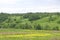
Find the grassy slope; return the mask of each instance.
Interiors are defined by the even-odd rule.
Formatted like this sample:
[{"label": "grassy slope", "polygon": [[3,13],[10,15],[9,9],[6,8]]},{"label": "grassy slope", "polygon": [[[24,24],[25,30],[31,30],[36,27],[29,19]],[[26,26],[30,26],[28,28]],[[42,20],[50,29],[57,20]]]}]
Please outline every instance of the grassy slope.
[{"label": "grassy slope", "polygon": [[[37,20],[32,22],[32,24],[29,20],[28,22],[28,19],[21,18],[23,17],[21,16],[10,16],[9,19],[11,19],[9,23],[13,23],[20,22],[16,25],[18,26],[19,24],[23,24],[27,23],[33,26],[33,25],[38,24],[40,24],[43,28],[43,26],[50,25],[48,26],[52,28],[53,27],[59,26],[60,29],[60,24],[59,24],[56,22],[60,20],[60,16],[54,15],[53,14],[53,18],[57,18],[55,20],[50,22],[48,21],[49,17],[50,16],[45,17],[41,19],[39,19]],[[8,23],[7,24],[8,19],[6,20],[1,24],[7,25]],[[16,19],[16,21],[13,20]]]}]

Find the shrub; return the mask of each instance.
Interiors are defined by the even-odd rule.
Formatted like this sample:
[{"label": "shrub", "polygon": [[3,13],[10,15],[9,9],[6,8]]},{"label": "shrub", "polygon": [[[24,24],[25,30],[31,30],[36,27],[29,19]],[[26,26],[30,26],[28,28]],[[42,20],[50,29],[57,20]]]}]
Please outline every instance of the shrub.
[{"label": "shrub", "polygon": [[34,29],[38,30],[42,30],[42,29],[41,25],[37,24],[39,25],[34,25]]},{"label": "shrub", "polygon": [[58,24],[60,24],[60,21],[57,21]]},{"label": "shrub", "polygon": [[50,30],[51,28],[50,29],[49,25],[46,25],[44,29],[45,30]]},{"label": "shrub", "polygon": [[40,19],[40,17],[38,15],[34,15],[29,17],[29,21],[32,21]]},{"label": "shrub", "polygon": [[59,30],[59,27],[57,26],[52,29],[54,30]]}]

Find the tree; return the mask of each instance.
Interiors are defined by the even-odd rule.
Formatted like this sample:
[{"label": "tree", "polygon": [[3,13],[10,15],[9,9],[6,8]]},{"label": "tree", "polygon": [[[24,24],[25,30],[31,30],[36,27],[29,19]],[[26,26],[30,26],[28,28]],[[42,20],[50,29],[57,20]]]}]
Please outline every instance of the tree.
[{"label": "tree", "polygon": [[32,15],[29,17],[29,21],[32,21],[40,19],[40,16],[36,15]]},{"label": "tree", "polygon": [[32,29],[32,26],[30,24],[26,23],[24,27],[26,28],[24,29]]},{"label": "tree", "polygon": [[45,30],[50,30],[51,28],[50,29],[49,25],[46,25],[44,29]]},{"label": "tree", "polygon": [[42,30],[42,27],[38,24],[39,25],[35,25],[34,28],[37,30]]},{"label": "tree", "polygon": [[2,28],[2,25],[0,25],[0,28]]},{"label": "tree", "polygon": [[9,28],[15,28],[16,24],[14,23],[10,23],[9,26]]},{"label": "tree", "polygon": [[8,20],[8,18],[7,14],[0,14],[0,23],[4,22],[7,18]]},{"label": "tree", "polygon": [[49,22],[52,21],[54,21],[56,18],[52,16],[49,17]]},{"label": "tree", "polygon": [[52,29],[54,30],[59,30],[59,27],[57,26]]},{"label": "tree", "polygon": [[58,23],[59,24],[60,24],[60,20],[56,22]]}]

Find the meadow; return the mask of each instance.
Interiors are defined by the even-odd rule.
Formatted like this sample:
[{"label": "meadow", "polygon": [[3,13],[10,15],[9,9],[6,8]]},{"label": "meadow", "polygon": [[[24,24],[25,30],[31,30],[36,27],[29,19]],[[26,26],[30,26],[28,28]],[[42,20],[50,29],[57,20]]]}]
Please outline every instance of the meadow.
[{"label": "meadow", "polygon": [[44,30],[28,30],[24,29],[26,30],[18,29],[0,29],[0,40],[60,40],[60,31],[56,31]]}]

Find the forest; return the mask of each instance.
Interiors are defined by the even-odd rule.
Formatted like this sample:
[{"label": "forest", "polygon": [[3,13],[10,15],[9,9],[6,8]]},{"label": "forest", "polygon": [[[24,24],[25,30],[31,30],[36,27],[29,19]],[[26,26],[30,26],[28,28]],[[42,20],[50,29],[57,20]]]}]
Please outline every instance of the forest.
[{"label": "forest", "polygon": [[5,13],[0,13],[0,29],[4,29],[4,28],[8,29],[8,28],[21,29],[25,29],[38,30],[60,30],[60,13],[59,12],[51,13],[43,12],[45,13],[39,12],[35,12],[37,13],[28,12],[30,13],[11,13],[13,14]]}]

